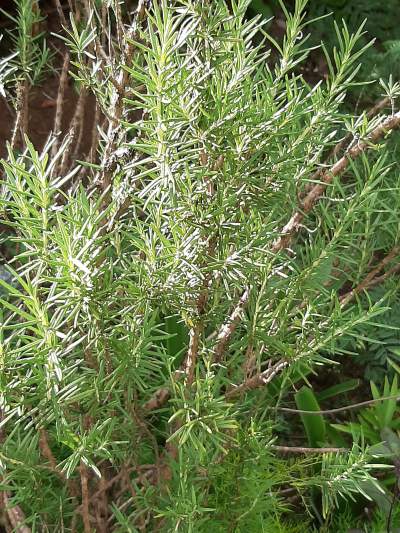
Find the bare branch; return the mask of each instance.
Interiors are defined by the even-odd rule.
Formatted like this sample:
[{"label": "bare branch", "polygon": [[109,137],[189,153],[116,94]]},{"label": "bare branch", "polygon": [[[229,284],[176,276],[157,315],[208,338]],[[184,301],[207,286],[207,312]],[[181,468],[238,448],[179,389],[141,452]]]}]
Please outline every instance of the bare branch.
[{"label": "bare branch", "polygon": [[[388,274],[385,274],[377,278],[378,275],[388,263],[394,259],[398,255],[400,251],[400,246],[395,246],[380,262],[374,269],[370,271],[363,281],[359,283],[356,287],[345,294],[341,296],[339,300],[342,307],[346,305],[351,301],[359,294],[372,286],[377,284],[377,279],[381,281],[385,280]],[[388,271],[392,273],[400,268],[400,265],[397,265]]]},{"label": "bare branch", "polygon": [[28,102],[29,84],[27,79],[19,81],[17,85],[16,102],[16,118],[11,140],[11,148],[14,149],[17,147],[18,141],[20,139],[23,147],[25,141],[24,140],[24,136],[27,132],[28,126]]},{"label": "bare branch", "polygon": [[[120,123],[123,113],[123,100],[129,80],[129,74],[127,70],[121,67],[114,84],[114,90],[111,99],[109,113],[112,118],[110,120],[107,135],[107,143],[104,150],[101,164],[102,170],[100,176],[100,181],[103,191],[108,191],[110,187],[112,178],[118,161],[113,155],[117,145]],[[121,65],[124,65],[133,54],[135,47],[134,42],[137,30],[137,23],[143,21],[145,16],[145,2],[141,0],[138,5],[136,15],[130,27],[126,33],[125,40],[126,44],[121,59]]]},{"label": "bare branch", "polygon": [[227,346],[242,316],[242,314],[249,300],[250,292],[249,287],[246,287],[237,305],[233,310],[230,315],[228,319],[222,326],[218,334],[217,338],[217,342],[216,346],[214,350],[214,362],[220,362]]},{"label": "bare branch", "polygon": [[189,346],[186,358],[184,364],[184,369],[186,376],[186,381],[187,387],[190,387],[193,382],[195,369],[199,347],[200,336],[203,329],[201,324],[197,323],[195,326],[190,329],[189,336]]},{"label": "bare branch", "polygon": [[[338,143],[334,147],[326,158],[324,166],[318,169],[312,176],[308,184],[305,189],[305,193],[307,193],[311,190],[313,186],[313,182],[319,181],[321,177],[324,173],[324,167],[329,166],[330,161],[338,156],[343,150],[347,149],[350,144],[354,138],[350,132]],[[385,97],[376,103],[367,113],[367,118],[372,118],[377,115],[381,111],[390,104],[390,97]]]},{"label": "bare branch", "polygon": [[65,27],[67,26],[67,22],[64,14],[63,9],[61,5],[60,0],[54,0],[55,5],[61,24]]},{"label": "bare branch", "polygon": [[[27,526],[23,525],[26,519],[23,511],[19,505],[12,505],[10,501],[11,493],[3,490],[4,491],[0,491],[0,503],[2,503],[7,517],[15,533],[31,533],[31,529]],[[3,428],[0,424],[0,444],[4,443],[5,437],[5,432]],[[4,418],[4,413],[2,409],[0,409],[0,423],[2,422]],[[4,477],[0,476],[0,482],[3,483],[4,481]]]},{"label": "bare branch", "polygon": [[346,406],[331,409],[314,411],[297,409],[291,408],[280,407],[276,407],[276,410],[289,413],[298,414],[321,415],[328,415],[340,413],[349,410],[357,409],[361,407],[366,407],[383,401],[394,400],[399,403],[400,399],[400,396],[396,395],[392,395],[360,402]]},{"label": "bare branch", "polygon": [[52,157],[55,157],[57,153],[59,145],[59,141],[58,137],[61,130],[62,124],[65,91],[67,84],[67,80],[69,64],[70,59],[68,50],[64,55],[64,59],[59,82],[59,86],[57,96],[56,110],[55,114],[54,127],[54,133],[57,137],[55,141],[52,146]]},{"label": "bare branch", "polygon": [[79,468],[81,481],[82,503],[82,510],[81,512],[83,521],[84,529],[84,533],[91,533],[90,519],[90,515],[89,508],[90,502],[88,486],[88,477],[86,465],[81,461]]},{"label": "bare branch", "polygon": [[169,399],[171,395],[170,389],[166,387],[157,390],[150,399],[143,406],[143,410],[148,412],[156,410],[162,407]]},{"label": "bare branch", "polygon": [[350,451],[346,448],[330,447],[315,448],[291,446],[271,445],[271,448],[276,451],[285,454],[313,454],[336,453],[347,452]]},{"label": "bare branch", "polygon": [[3,501],[7,516],[13,529],[14,533],[31,533],[31,529],[27,526],[23,524],[26,520],[25,515],[22,510],[18,505],[12,505],[10,502],[10,492],[3,492]]},{"label": "bare branch", "polygon": [[230,389],[225,395],[226,399],[230,399],[247,392],[264,386],[271,382],[273,378],[289,365],[288,361],[282,359],[276,363],[262,372],[246,380],[240,385]]},{"label": "bare branch", "polygon": [[67,171],[70,161],[70,157],[72,152],[76,147],[77,138],[81,130],[84,114],[84,109],[87,97],[87,89],[82,88],[78,98],[78,101],[76,107],[75,112],[70,125],[69,142],[64,152],[61,164],[60,173],[62,175]]}]

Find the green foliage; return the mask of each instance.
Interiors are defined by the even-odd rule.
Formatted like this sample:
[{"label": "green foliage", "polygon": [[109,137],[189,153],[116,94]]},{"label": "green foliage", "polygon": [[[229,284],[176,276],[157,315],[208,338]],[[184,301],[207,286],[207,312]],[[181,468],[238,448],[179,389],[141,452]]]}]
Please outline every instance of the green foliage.
[{"label": "green foliage", "polygon": [[43,38],[43,32],[39,31],[40,25],[43,19],[40,13],[38,2],[35,0],[15,0],[17,11],[15,17],[1,8],[0,12],[12,21],[15,25],[14,29],[9,33],[12,42],[15,49],[15,56],[8,59],[9,65],[13,66],[19,75],[33,84],[38,82],[42,77],[43,71],[48,65],[50,53]]},{"label": "green foliage", "polygon": [[363,411],[358,415],[358,423],[352,422],[347,425],[334,424],[335,428],[348,433],[362,435],[369,444],[378,444],[382,438],[382,433],[385,429],[398,430],[400,426],[399,416],[398,418],[399,410],[396,399],[400,396],[397,377],[396,375],[391,384],[386,377],[383,389],[381,393],[372,381],[371,386],[372,397],[375,401],[381,398],[390,398],[379,401],[374,405]]},{"label": "green foliage", "polygon": [[[384,380],[386,375],[393,377],[393,369],[389,361],[399,362],[399,352],[400,340],[399,321],[400,303],[397,300],[393,301],[389,310],[380,317],[379,322],[366,328],[360,328],[359,332],[360,336],[349,341],[347,348],[355,352],[354,360],[358,364],[363,364],[365,378],[372,381],[380,383]],[[382,295],[382,291],[378,291],[378,295]]]},{"label": "green foliage", "polygon": [[351,391],[357,388],[360,384],[360,380],[356,379],[351,379],[330,387],[322,391],[317,394],[317,400],[322,401],[334,397],[336,397],[341,394],[347,392]]},{"label": "green foliage", "polygon": [[271,2],[269,3],[268,3],[263,0],[251,0],[250,2],[249,9],[253,12],[260,15],[266,19],[271,19],[273,15],[273,11],[271,6]]},{"label": "green foliage", "polygon": [[[247,17],[248,0],[216,3],[162,0],[120,25],[119,2],[92,3],[84,23],[73,18],[61,37],[72,55],[73,76],[82,90],[91,92],[105,121],[86,164],[65,165],[65,156],[76,138],[73,131],[60,140],[52,135],[40,154],[27,138],[21,154],[10,146],[4,162],[4,191],[0,206],[17,248],[9,279],[0,279],[3,316],[0,328],[0,423],[2,431],[1,480],[33,529],[59,531],[70,528],[75,516],[82,531],[102,522],[103,512],[114,531],[295,531],[313,526],[312,519],[328,520],[343,499],[372,498],[369,491],[380,489],[373,472],[384,467],[366,443],[354,436],[348,451],[294,459],[278,455],[276,442],[284,436],[281,406],[289,404],[299,382],[348,353],[348,338],[361,338],[360,329],[377,324],[397,295],[398,281],[383,279],[380,297],[372,298],[367,287],[343,304],[343,295],[363,281],[375,263],[398,243],[399,181],[384,143],[362,151],[343,173],[337,172],[292,233],[286,246],[276,247],[290,220],[299,219],[299,199],[309,192],[311,178],[345,131],[361,143],[379,125],[381,117],[356,116],[342,109],[346,93],[354,86],[362,54],[367,50],[362,27],[352,33],[346,24],[336,25],[337,46],[331,55],[326,50],[329,72],[326,81],[313,88],[298,72],[309,56],[305,0],[297,1],[293,12],[286,11],[286,36],[280,44],[269,35],[262,41],[263,21]],[[305,414],[302,418],[310,444],[316,447],[331,437],[323,416]],[[318,399],[311,388],[303,387],[294,395],[299,409],[319,410]],[[393,404],[381,403],[381,420],[392,421]],[[351,390],[355,383],[338,385],[329,395]],[[104,19],[116,32],[103,36]],[[284,498],[287,493],[294,497],[292,508]],[[106,495],[105,505],[92,495]],[[278,58],[270,62],[272,47]],[[322,502],[313,497],[320,489]],[[85,498],[86,483],[92,499]]]},{"label": "green foliage", "polygon": [[[303,414],[302,412],[301,417],[307,436],[310,447],[316,447],[320,445],[325,441],[326,431],[324,419],[322,415],[318,414],[313,415],[311,414]],[[295,397],[296,405],[299,410],[310,411],[320,411],[320,407],[313,390],[305,386],[304,386],[296,393]]]},{"label": "green foliage", "polygon": [[326,517],[339,503],[338,498],[350,499],[354,499],[354,495],[362,494],[367,500],[372,500],[367,491],[370,487],[374,488],[378,491],[384,492],[376,480],[371,474],[372,469],[381,466],[370,463],[370,456],[354,445],[352,452],[348,457],[340,454],[325,454],[323,457],[321,471],[322,508],[323,516]]},{"label": "green foliage", "polygon": [[[353,32],[366,20],[365,28],[367,33],[363,38],[365,42],[372,37],[377,40],[375,45],[364,57],[359,77],[364,80],[377,81],[381,78],[387,80],[391,74],[397,81],[400,75],[398,57],[400,38],[397,21],[399,7],[397,0],[390,0],[385,2],[384,9],[380,0],[359,0],[355,1],[341,0],[326,0],[322,2],[318,0],[309,0],[309,18],[323,17],[331,13],[336,21],[345,20]],[[336,38],[333,26],[329,19],[324,18],[315,24],[311,37],[314,45],[323,40],[328,48],[334,46]],[[355,95],[359,96],[361,91],[362,97],[368,102],[380,96],[380,90],[378,84],[355,90]]]}]

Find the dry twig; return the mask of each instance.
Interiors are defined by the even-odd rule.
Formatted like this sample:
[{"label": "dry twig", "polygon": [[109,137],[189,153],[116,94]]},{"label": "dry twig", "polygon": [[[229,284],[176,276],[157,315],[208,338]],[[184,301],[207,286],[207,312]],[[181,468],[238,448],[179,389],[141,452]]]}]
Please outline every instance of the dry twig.
[{"label": "dry twig", "polygon": [[345,448],[333,447],[313,448],[307,447],[287,446],[275,445],[271,445],[272,449],[280,453],[287,454],[316,454],[335,453],[346,452],[349,450]]},{"label": "dry twig", "polygon": [[52,146],[52,157],[56,156],[59,146],[59,139],[58,137],[61,131],[63,114],[64,102],[65,91],[67,84],[67,80],[69,64],[70,59],[68,50],[64,55],[64,59],[61,72],[57,96],[56,108],[54,124],[54,134],[57,136],[55,141]]},{"label": "dry twig", "polygon": [[[359,294],[364,291],[368,289],[372,286],[377,284],[377,278],[381,281],[387,278],[387,273],[383,275],[378,277],[378,275],[388,263],[392,261],[400,252],[400,246],[395,246],[379,263],[374,269],[370,271],[363,281],[359,283],[356,287],[345,294],[341,296],[339,300],[342,307],[346,305],[351,301]],[[395,266],[387,272],[392,273],[396,271],[400,268],[400,264]]]},{"label": "dry twig", "polygon": [[91,533],[90,518],[90,502],[88,484],[88,477],[87,468],[82,459],[79,468],[80,475],[81,481],[82,505],[82,510],[81,512],[83,521],[84,529],[84,533]]},{"label": "dry twig", "polygon": [[254,389],[264,386],[271,382],[273,378],[289,365],[288,361],[282,359],[264,371],[244,381],[241,385],[231,388],[225,395],[226,399],[230,399],[237,396]]},{"label": "dry twig", "polygon": [[27,132],[28,128],[28,102],[29,84],[27,80],[19,81],[17,85],[16,102],[16,116],[15,123],[10,144],[11,145],[11,149],[15,149],[17,146],[19,138],[23,147],[24,143],[24,136]]}]

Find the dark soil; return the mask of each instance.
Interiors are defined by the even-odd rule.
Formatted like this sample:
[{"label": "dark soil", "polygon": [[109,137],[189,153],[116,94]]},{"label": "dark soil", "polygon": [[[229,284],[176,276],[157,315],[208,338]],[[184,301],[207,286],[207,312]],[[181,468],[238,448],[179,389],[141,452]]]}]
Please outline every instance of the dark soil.
[{"label": "dark soil", "polygon": [[[51,69],[44,75],[41,83],[31,88],[29,95],[29,120],[28,135],[35,148],[41,150],[48,139],[49,133],[53,130],[56,106],[56,99],[59,83],[59,76],[63,59],[63,45],[61,40],[50,33],[60,31],[60,23],[52,1],[47,0],[40,2],[41,13],[44,18],[41,29],[47,33],[47,42],[52,54]],[[15,117],[15,112],[11,104],[11,98],[0,97],[0,157],[4,157],[6,153],[6,143],[10,140]],[[89,97],[85,107],[84,126],[84,133],[81,146],[76,150],[79,156],[85,154],[90,149],[91,131],[93,126],[94,106],[94,97]],[[78,95],[76,89],[70,82],[65,91],[63,110],[62,133],[67,132],[74,113]],[[4,14],[0,14],[0,33],[4,35],[1,43],[0,56],[7,56],[13,51],[11,42],[7,35],[7,31],[10,26],[10,22]],[[7,0],[0,3],[0,7],[9,14],[14,14],[13,2]]]}]

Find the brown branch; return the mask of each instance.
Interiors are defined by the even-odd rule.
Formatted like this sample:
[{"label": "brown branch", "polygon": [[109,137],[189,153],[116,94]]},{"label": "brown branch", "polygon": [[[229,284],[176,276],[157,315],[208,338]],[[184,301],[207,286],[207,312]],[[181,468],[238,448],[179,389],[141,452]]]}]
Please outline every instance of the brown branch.
[{"label": "brown branch", "polygon": [[[209,298],[209,287],[211,280],[211,274],[210,272],[205,275],[199,297],[196,305],[198,317],[196,317],[197,323],[190,329],[189,336],[189,347],[183,365],[183,372],[186,378],[186,385],[189,389],[193,382],[196,364],[198,356],[201,335],[204,329],[203,318]],[[164,387],[156,391],[152,397],[143,407],[145,411],[149,411],[159,408],[166,403],[170,397],[170,392],[168,388]],[[207,251],[207,255],[210,259],[215,256],[216,240],[215,236],[211,236],[208,241]],[[213,182],[206,175],[205,182],[208,198],[212,199],[215,193]],[[212,166],[212,170],[217,171],[222,168],[224,161],[224,156],[220,155],[216,160]],[[208,157],[205,151],[201,149],[199,157],[200,164],[205,167],[208,163]],[[174,379],[179,377],[182,373],[178,371],[174,375]]]},{"label": "brown branch", "polygon": [[371,118],[377,115],[381,111],[385,108],[388,107],[391,102],[391,98],[389,97],[385,97],[376,103],[367,113],[367,118]]},{"label": "brown branch", "polygon": [[64,14],[63,9],[61,5],[60,0],[54,0],[55,5],[61,24],[65,27],[67,27],[67,22]]},{"label": "brown branch", "polygon": [[98,126],[100,122],[101,113],[99,104],[96,101],[95,108],[93,124],[92,135],[91,146],[88,158],[91,163],[94,163],[96,160],[96,154],[98,146],[99,140],[99,133]]},{"label": "brown branch", "polygon": [[276,363],[268,368],[264,371],[252,377],[245,380],[241,385],[235,386],[226,392],[225,396],[228,400],[252,390],[263,387],[272,381],[272,379],[284,369],[288,366],[289,362],[282,359]]},{"label": "brown branch", "polygon": [[[123,101],[128,83],[129,79],[129,73],[126,69],[121,67],[118,75],[115,80],[114,89],[111,99],[110,106],[110,114],[112,118],[109,121],[109,125],[107,135],[107,143],[105,147],[101,164],[102,170],[100,174],[100,183],[103,191],[108,191],[110,187],[113,175],[118,163],[118,159],[113,157],[118,139],[118,134],[123,113]],[[126,33],[125,40],[126,44],[121,59],[121,65],[123,65],[132,57],[135,47],[134,41],[136,36],[137,31],[136,27],[137,21],[143,22],[145,15],[145,4],[144,0],[140,0],[136,11],[136,15],[132,24]]]},{"label": "brown branch", "polygon": [[63,482],[67,484],[70,493],[73,498],[78,498],[79,490],[77,485],[73,479],[67,479],[64,473],[58,466],[55,458],[52,452],[48,442],[47,433],[45,429],[41,428],[39,431],[39,449],[44,458],[48,460],[51,469],[56,476]]},{"label": "brown branch", "polygon": [[[184,370],[186,377],[186,385],[189,389],[193,382],[195,369],[199,350],[200,340],[204,327],[203,321],[205,312],[209,297],[210,284],[212,279],[210,271],[205,276],[203,281],[201,290],[197,302],[197,323],[191,329],[189,333],[190,338],[188,351],[184,363]],[[214,257],[216,246],[216,236],[212,235],[208,240],[207,251],[207,258],[202,267],[207,267],[208,261]],[[204,181],[209,201],[212,201],[215,195],[215,188],[212,179],[206,175]],[[222,168],[224,161],[224,156],[220,155],[212,165],[212,170],[217,171]],[[208,157],[205,151],[201,149],[199,157],[200,163],[204,168],[208,163]]]},{"label": "brown branch", "polygon": [[190,329],[189,334],[189,345],[187,354],[184,363],[184,369],[186,376],[186,384],[189,389],[192,384],[194,379],[194,375],[195,369],[198,353],[201,333],[203,329],[201,323],[198,323]]},{"label": "brown branch", "polygon": [[[101,476],[98,481],[99,489],[101,492],[99,496],[95,501],[95,505],[96,523],[97,521],[96,530],[100,533],[107,533],[107,526],[106,526],[108,518],[108,506],[107,491],[106,487],[107,483],[106,474],[106,469],[104,466],[101,470]],[[127,471],[124,470],[124,471],[127,476]]]},{"label": "brown branch", "polygon": [[274,445],[269,446],[274,450],[281,453],[286,454],[313,454],[336,453],[345,452],[349,451],[347,448],[333,447],[314,448],[306,447],[288,446]]},{"label": "brown branch", "polygon": [[393,275],[398,273],[400,270],[400,263],[396,265],[395,265],[380,276],[377,277],[370,281],[369,288],[378,285],[382,283]]},{"label": "brown branch", "polygon": [[[102,493],[110,489],[119,481],[124,477],[125,473],[129,473],[136,468],[128,468],[124,465],[118,473],[109,480],[105,480],[101,483],[99,488],[94,493],[90,495],[89,500],[89,504],[94,503],[97,499],[102,497]],[[74,510],[75,514],[82,514],[83,508],[83,503]],[[146,477],[145,475],[141,477]]]},{"label": "brown branch", "polygon": [[82,502],[82,510],[81,512],[83,521],[84,529],[84,533],[91,533],[90,516],[90,502],[88,486],[88,475],[86,466],[82,460],[81,460],[79,468],[81,482]]},{"label": "brown branch", "polygon": [[27,78],[18,82],[16,91],[16,116],[15,123],[10,144],[12,149],[16,149],[18,142],[19,137],[23,146],[25,145],[24,136],[27,132],[28,126],[28,102],[29,84]]},{"label": "brown branch", "polygon": [[[309,192],[291,218],[281,231],[281,235],[273,244],[271,250],[276,253],[287,247],[302,221],[304,217],[321,197],[327,185],[331,183],[334,177],[343,173],[348,166],[350,161],[355,159],[383,137],[388,132],[399,127],[400,123],[400,114],[399,112],[387,118],[371,132],[366,141],[362,141],[352,148],[328,170],[322,172],[322,182],[315,185]],[[250,290],[247,286],[228,319],[223,325],[218,333],[216,346],[214,350],[214,360],[219,363],[238,325],[243,312],[249,302]],[[246,391],[265,385],[264,379],[268,379],[268,372],[272,369],[268,370],[253,377],[226,393],[227,398],[233,397]],[[146,411],[150,411],[161,408],[170,397],[170,390],[166,387],[158,390],[148,402],[143,406]],[[386,106],[387,102],[383,101],[376,106],[374,113]],[[277,373],[288,364],[282,360],[276,364],[285,364],[278,369]]]},{"label": "brown branch", "polygon": [[352,404],[346,406],[324,410],[313,411],[290,408],[280,407],[273,408],[279,411],[284,412],[295,414],[320,415],[330,415],[340,413],[349,410],[357,409],[361,407],[366,407],[382,401],[394,400],[399,403],[400,399],[400,396],[394,395],[369,400]]},{"label": "brown branch", "polygon": [[[25,515],[23,511],[19,505],[13,505],[10,503],[11,493],[3,490],[4,491],[0,491],[0,503],[2,503],[4,507],[5,513],[15,533],[31,533],[31,529],[23,524],[26,520]],[[4,428],[0,425],[0,444],[2,445],[5,439],[5,432]],[[4,419],[4,413],[2,409],[0,409],[0,424]],[[0,482],[4,483],[4,476],[0,476]]]},{"label": "brown branch", "polygon": [[380,262],[374,269],[370,271],[363,281],[359,283],[356,287],[345,294],[341,296],[339,300],[342,307],[346,305],[351,301],[359,294],[372,286],[377,284],[377,279],[384,281],[387,277],[390,271],[391,272],[397,271],[400,267],[400,265],[397,265],[390,270],[384,275],[377,278],[378,274],[382,271],[384,267],[398,255],[400,251],[400,246],[395,246]]},{"label": "brown branch", "polygon": [[62,160],[60,170],[60,174],[63,175],[67,171],[70,160],[71,153],[73,149],[75,150],[76,141],[82,124],[84,113],[84,109],[87,97],[87,88],[81,88],[73,118],[70,125],[69,140],[68,144],[65,149]]},{"label": "brown branch", "polygon": [[65,91],[67,84],[69,63],[70,59],[68,50],[66,51],[64,57],[59,83],[58,91],[57,96],[56,109],[54,123],[54,133],[57,137],[52,147],[52,157],[55,157],[57,153],[59,145],[59,135],[61,131],[63,114],[64,102]]},{"label": "brown branch", "polygon": [[168,387],[164,387],[155,391],[151,398],[142,406],[143,410],[149,412],[156,410],[162,407],[169,399],[171,395],[171,391]]},{"label": "brown branch", "polygon": [[253,375],[256,362],[256,358],[254,350],[254,344],[253,339],[250,339],[246,350],[245,358],[243,364],[243,373],[245,377],[245,379],[251,378]]},{"label": "brown branch", "polygon": [[[311,177],[309,183],[305,189],[305,193],[307,193],[311,190],[313,186],[313,182],[319,181],[324,172],[324,167],[330,164],[330,161],[338,156],[343,150],[347,149],[351,142],[354,138],[352,133],[348,133],[339,143],[336,144],[327,157],[323,166],[316,171]],[[369,118],[372,118],[389,105],[390,101],[390,97],[385,97],[378,102],[368,111],[366,116]]]},{"label": "brown branch", "polygon": [[42,428],[39,431],[39,448],[41,453],[48,461],[50,463],[51,469],[62,481],[66,480],[65,474],[58,468],[57,463],[48,443],[46,430]]},{"label": "brown branch", "polygon": [[5,491],[2,496],[3,502],[8,519],[13,529],[13,533],[31,533],[31,530],[28,526],[24,525],[25,519],[26,521],[25,515],[22,510],[17,504],[13,506],[10,502],[10,493]]},{"label": "brown branch", "polygon": [[[344,307],[353,300],[356,295],[376,284],[385,280],[390,274],[400,270],[400,265],[396,265],[382,276],[376,277],[388,263],[395,258],[400,251],[400,247],[396,246],[391,251],[366,277],[358,286],[347,293],[340,298],[341,307]],[[263,386],[270,382],[274,376],[289,364],[282,359],[282,360],[266,370],[246,380],[240,385],[230,390],[225,394],[228,399],[243,393]]]},{"label": "brown branch", "polygon": [[231,313],[228,319],[222,326],[218,334],[217,338],[217,342],[214,351],[214,362],[220,362],[227,346],[242,316],[244,310],[249,300],[250,292],[249,286],[248,288],[247,286],[238,303]]}]

